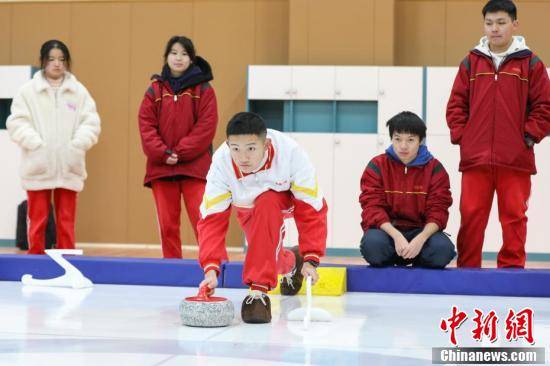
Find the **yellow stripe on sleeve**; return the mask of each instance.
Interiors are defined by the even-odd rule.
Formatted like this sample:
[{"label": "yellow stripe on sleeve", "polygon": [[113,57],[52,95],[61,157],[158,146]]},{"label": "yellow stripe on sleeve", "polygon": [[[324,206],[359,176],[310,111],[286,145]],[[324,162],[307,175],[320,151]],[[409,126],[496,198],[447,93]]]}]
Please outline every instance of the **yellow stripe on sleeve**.
[{"label": "yellow stripe on sleeve", "polygon": [[315,188],[313,189],[296,185],[293,181],[291,185],[291,190],[304,193],[314,198],[317,198],[318,194],[318,184],[316,181]]},{"label": "yellow stripe on sleeve", "polygon": [[209,200],[205,193],[204,198],[205,199],[203,199],[205,207],[207,210],[212,207],[223,201],[227,200],[228,199],[232,197],[231,191],[226,193],[210,199]]}]

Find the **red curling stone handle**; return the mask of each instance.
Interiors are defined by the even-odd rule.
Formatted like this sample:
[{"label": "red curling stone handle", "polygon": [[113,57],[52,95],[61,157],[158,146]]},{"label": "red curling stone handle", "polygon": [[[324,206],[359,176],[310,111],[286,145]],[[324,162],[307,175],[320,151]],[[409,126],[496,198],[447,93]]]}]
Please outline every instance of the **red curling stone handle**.
[{"label": "red curling stone handle", "polygon": [[213,291],[206,286],[202,286],[204,287],[200,287],[197,296],[189,297],[185,298],[186,301],[207,302],[218,302],[225,301],[228,299],[221,297],[217,297],[209,296],[209,292]]}]

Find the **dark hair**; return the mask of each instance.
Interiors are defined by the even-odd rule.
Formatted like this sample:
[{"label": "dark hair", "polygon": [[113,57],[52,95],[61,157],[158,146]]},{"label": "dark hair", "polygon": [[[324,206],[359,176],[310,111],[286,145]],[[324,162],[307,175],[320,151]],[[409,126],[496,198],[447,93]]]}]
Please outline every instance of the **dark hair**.
[{"label": "dark hair", "polygon": [[58,49],[62,52],[65,59],[66,67],[70,72],[71,64],[71,57],[67,46],[63,42],[53,39],[55,40],[50,40],[45,42],[41,47],[40,52],[40,64],[42,69],[44,69],[48,61],[50,52],[53,49]]},{"label": "dark hair", "polygon": [[233,116],[228,123],[226,130],[226,136],[228,137],[232,135],[255,135],[261,138],[265,138],[267,131],[265,122],[263,118],[259,115],[255,113],[251,112],[240,112]]},{"label": "dark hair", "polygon": [[483,8],[482,13],[484,19],[487,13],[495,13],[501,11],[506,12],[510,16],[513,21],[517,20],[517,10],[515,4],[510,0],[489,0]]},{"label": "dark hair", "polygon": [[177,43],[181,44],[187,53],[190,58],[192,62],[195,62],[196,57],[196,53],[194,45],[190,39],[184,36],[174,36],[169,39],[166,45],[164,56],[165,63],[168,56],[174,44]]},{"label": "dark hair", "polygon": [[404,111],[396,115],[389,120],[386,125],[389,129],[390,137],[393,137],[394,132],[401,133],[407,133],[419,136],[420,141],[423,141],[426,136],[426,126],[423,120],[419,116],[412,112],[408,111]]}]

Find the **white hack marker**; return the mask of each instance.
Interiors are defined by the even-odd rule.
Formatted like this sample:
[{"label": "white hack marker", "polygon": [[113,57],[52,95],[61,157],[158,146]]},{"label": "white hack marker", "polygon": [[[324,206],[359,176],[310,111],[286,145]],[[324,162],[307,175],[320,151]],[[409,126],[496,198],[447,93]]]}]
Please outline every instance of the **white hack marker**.
[{"label": "white hack marker", "polygon": [[302,321],[303,319],[305,329],[308,329],[310,322],[314,321],[321,322],[330,322],[332,318],[331,314],[327,311],[323,309],[317,308],[312,308],[312,293],[311,289],[312,285],[312,280],[310,276],[307,276],[306,281],[306,307],[301,307],[293,310],[288,313],[287,319],[290,321]]},{"label": "white hack marker", "polygon": [[80,249],[51,249],[45,251],[47,255],[63,268],[65,270],[65,274],[56,278],[48,279],[34,279],[31,274],[27,274],[23,275],[21,280],[24,285],[35,286],[69,287],[75,289],[94,287],[90,279],[86,278],[80,271],[64,258],[62,256],[66,254],[69,255],[82,255],[83,251]]}]

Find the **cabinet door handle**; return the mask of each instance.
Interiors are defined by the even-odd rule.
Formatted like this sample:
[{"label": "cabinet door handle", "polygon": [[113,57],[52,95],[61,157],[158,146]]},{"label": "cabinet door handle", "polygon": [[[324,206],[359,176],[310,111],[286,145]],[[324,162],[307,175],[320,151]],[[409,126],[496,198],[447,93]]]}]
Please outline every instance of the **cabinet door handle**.
[{"label": "cabinet door handle", "polygon": [[336,96],[341,96],[342,92],[341,94],[341,90],[336,90],[335,93]]},{"label": "cabinet door handle", "polygon": [[341,144],[341,140],[339,139],[335,139],[334,142],[335,145],[340,145]]}]

